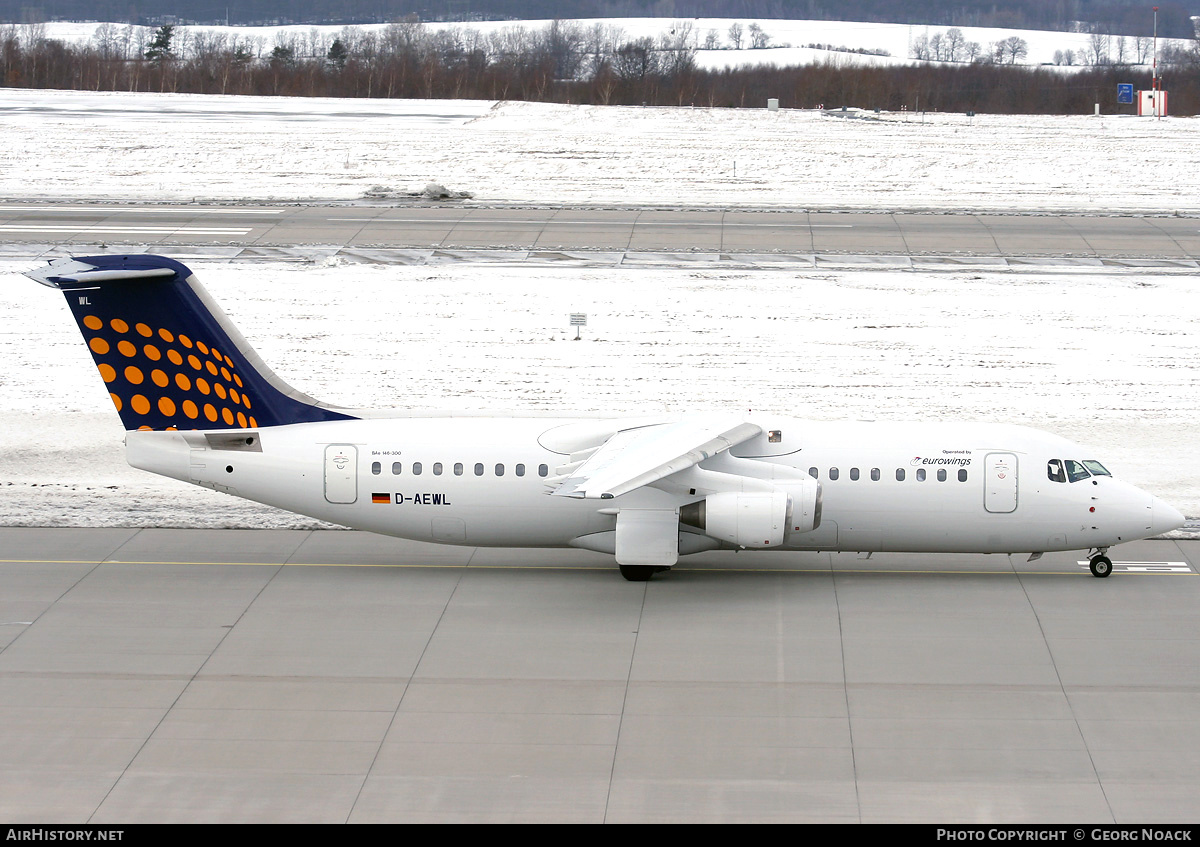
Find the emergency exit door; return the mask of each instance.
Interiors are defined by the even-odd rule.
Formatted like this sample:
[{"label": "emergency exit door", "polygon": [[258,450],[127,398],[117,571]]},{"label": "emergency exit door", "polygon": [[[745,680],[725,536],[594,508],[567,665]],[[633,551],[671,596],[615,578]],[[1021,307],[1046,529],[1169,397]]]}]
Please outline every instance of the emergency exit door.
[{"label": "emergency exit door", "polygon": [[357,501],[357,448],[352,445],[328,445],[325,449],[324,476],[324,485],[325,497],[328,502],[338,504],[351,504]]},{"label": "emergency exit door", "polygon": [[992,513],[1010,513],[1016,510],[1018,494],[1018,460],[1016,455],[1011,453],[989,453],[985,458],[985,510]]}]

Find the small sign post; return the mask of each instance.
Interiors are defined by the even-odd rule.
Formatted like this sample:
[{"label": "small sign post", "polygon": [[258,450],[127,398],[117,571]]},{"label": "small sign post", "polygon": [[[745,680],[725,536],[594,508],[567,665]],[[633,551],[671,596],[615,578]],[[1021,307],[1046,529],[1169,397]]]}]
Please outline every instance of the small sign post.
[{"label": "small sign post", "polygon": [[576,327],[577,333],[575,340],[580,340],[580,332],[582,327],[587,325],[587,317],[586,313],[570,313],[570,325]]}]

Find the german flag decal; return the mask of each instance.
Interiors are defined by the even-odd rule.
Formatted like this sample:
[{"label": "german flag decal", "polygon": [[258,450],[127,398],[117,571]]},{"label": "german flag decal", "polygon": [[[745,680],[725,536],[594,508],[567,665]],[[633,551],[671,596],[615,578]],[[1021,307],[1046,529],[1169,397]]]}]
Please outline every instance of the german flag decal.
[{"label": "german flag decal", "polygon": [[386,493],[372,493],[372,503],[377,504],[389,504],[391,500],[390,494]]}]

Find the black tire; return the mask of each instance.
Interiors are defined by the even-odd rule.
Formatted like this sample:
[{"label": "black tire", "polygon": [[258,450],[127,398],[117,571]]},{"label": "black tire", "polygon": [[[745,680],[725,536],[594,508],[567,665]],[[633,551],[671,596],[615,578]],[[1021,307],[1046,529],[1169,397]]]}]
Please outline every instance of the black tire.
[{"label": "black tire", "polygon": [[638,582],[643,582],[648,581],[659,568],[647,565],[619,565],[620,573],[627,581]]},{"label": "black tire", "polygon": [[1112,568],[1112,562],[1107,556],[1095,556],[1090,561],[1090,569],[1093,576],[1099,578],[1106,578],[1111,574]]}]

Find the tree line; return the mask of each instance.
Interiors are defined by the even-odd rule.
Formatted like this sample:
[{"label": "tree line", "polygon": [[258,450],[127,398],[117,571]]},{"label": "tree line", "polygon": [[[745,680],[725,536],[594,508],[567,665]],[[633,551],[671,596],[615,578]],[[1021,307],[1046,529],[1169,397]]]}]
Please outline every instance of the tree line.
[{"label": "tree line", "polygon": [[[86,44],[69,44],[47,38],[37,27],[0,27],[0,72],[9,87],[256,95],[515,100],[601,104],[727,107],[763,107],[768,98],[778,98],[784,108],[851,107],[896,111],[902,108],[966,112],[1067,114],[1091,112],[1095,103],[1113,112],[1118,81],[1149,88],[1149,69],[1107,59],[1073,71],[1005,63],[1017,46],[981,51],[973,60],[941,65],[869,66],[834,60],[797,67],[756,66],[711,70],[698,67],[694,56],[703,37],[689,21],[678,22],[656,38],[629,38],[615,26],[555,21],[541,29],[513,26],[485,34],[470,27],[429,28],[412,18],[377,29],[343,28],[337,35],[315,29],[306,35],[286,34],[269,43],[257,37],[219,32],[100,25]],[[1174,115],[1200,113],[1200,40],[1159,60]]]}]

